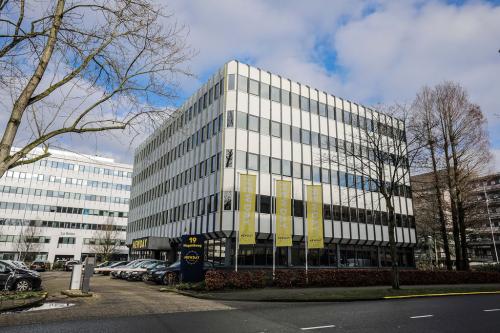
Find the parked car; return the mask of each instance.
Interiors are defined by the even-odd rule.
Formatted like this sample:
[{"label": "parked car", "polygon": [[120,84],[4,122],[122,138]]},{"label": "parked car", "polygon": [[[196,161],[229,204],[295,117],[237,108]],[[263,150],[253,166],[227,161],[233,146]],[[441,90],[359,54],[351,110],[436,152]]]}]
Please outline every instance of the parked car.
[{"label": "parked car", "polygon": [[[153,272],[150,280],[160,284],[165,284],[167,285],[171,283],[176,283],[183,279],[182,278],[180,270],[180,261],[178,261],[163,269],[159,269]],[[203,269],[204,273],[209,270],[217,267],[211,262],[204,262]]]},{"label": "parked car", "polygon": [[156,272],[163,272],[167,269],[166,268],[170,266],[167,262],[163,262],[165,263],[160,263],[153,267],[147,269],[145,274],[143,276],[143,281],[145,282],[150,281],[158,283],[159,283],[163,282],[160,280],[156,281],[155,276],[157,275]]},{"label": "parked car", "polygon": [[168,266],[168,262],[159,260],[155,260],[150,262],[146,262],[140,265],[137,270],[133,270],[128,276],[127,279],[129,281],[138,281],[140,280],[147,281],[147,270],[156,267],[160,266],[161,267],[166,267]]},{"label": "parked car", "polygon": [[0,288],[4,290],[27,291],[35,289],[39,289],[41,285],[41,278],[39,273],[35,271],[21,268],[9,262],[4,260],[0,260]]},{"label": "parked car", "polygon": [[30,266],[30,269],[39,272],[43,272],[50,268],[50,263],[46,261],[38,260],[34,261],[33,261]]},{"label": "parked car", "polygon": [[29,270],[29,266],[28,268],[25,263],[21,261],[7,260],[2,260],[5,262],[9,264],[18,268]]},{"label": "parked car", "polygon": [[112,263],[108,266],[103,266],[94,268],[94,273],[97,274],[110,275],[110,274],[114,268],[121,266],[127,265],[130,262],[126,261],[119,261],[117,262],[110,262]]},{"label": "parked car", "polygon": [[133,272],[145,271],[144,267],[148,265],[157,261],[158,260],[152,259],[146,259],[128,268],[121,273],[120,278],[127,280],[129,280],[130,277]]},{"label": "parked car", "polygon": [[82,263],[78,260],[68,260],[64,265],[64,270],[67,271],[71,271],[73,270],[73,266],[76,265],[80,264]]},{"label": "parked car", "polygon": [[148,259],[138,259],[132,261],[127,264],[118,266],[113,268],[111,272],[111,277],[114,278],[122,278],[123,274],[122,275],[123,272],[135,267],[137,265],[146,260]]}]

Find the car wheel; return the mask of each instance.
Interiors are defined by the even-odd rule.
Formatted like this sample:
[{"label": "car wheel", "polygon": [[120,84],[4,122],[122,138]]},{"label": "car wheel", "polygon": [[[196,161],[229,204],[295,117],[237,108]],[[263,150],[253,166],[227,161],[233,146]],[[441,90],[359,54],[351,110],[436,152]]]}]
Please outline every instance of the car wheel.
[{"label": "car wheel", "polygon": [[148,278],[146,274],[143,274],[142,277],[142,281],[144,282],[148,282]]},{"label": "car wheel", "polygon": [[22,280],[18,280],[15,284],[15,290],[19,292],[28,291],[32,289],[32,287],[31,282],[25,279],[20,279]]}]

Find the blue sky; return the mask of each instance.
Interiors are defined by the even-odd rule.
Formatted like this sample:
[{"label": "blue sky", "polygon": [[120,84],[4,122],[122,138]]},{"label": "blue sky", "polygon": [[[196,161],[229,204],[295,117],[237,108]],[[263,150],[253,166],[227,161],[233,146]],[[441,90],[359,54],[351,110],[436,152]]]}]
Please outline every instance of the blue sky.
[{"label": "blue sky", "polygon": [[[173,15],[164,17],[160,23],[169,26],[173,20],[187,28],[186,41],[197,54],[185,65],[196,77],[180,77],[178,105],[203,84],[207,77],[229,60],[237,59],[344,98],[371,106],[379,103],[410,102],[423,85],[433,86],[446,80],[458,81],[469,93],[470,99],[481,107],[488,120],[488,130],[493,154],[496,161],[495,170],[500,171],[500,38],[500,1],[390,0],[344,1],[286,0],[169,0],[152,0],[164,8],[165,13]],[[82,152],[114,157],[119,161],[131,163],[134,149],[149,133],[144,133],[129,144],[130,133],[115,133],[104,137],[80,138],[73,136],[60,142],[68,148]]]},{"label": "blue sky", "polygon": [[181,81],[181,100],[191,94],[218,68],[229,59],[237,59],[345,98],[369,105],[380,103],[410,102],[423,85],[433,85],[448,80],[458,81],[466,88],[472,101],[480,105],[487,117],[492,151],[496,159],[496,169],[500,170],[500,76],[500,1],[409,1],[249,1],[231,0],[209,1],[191,1],[176,0],[170,1],[167,10],[173,13],[178,21],[189,26],[188,42],[199,52],[189,65],[196,78]]}]

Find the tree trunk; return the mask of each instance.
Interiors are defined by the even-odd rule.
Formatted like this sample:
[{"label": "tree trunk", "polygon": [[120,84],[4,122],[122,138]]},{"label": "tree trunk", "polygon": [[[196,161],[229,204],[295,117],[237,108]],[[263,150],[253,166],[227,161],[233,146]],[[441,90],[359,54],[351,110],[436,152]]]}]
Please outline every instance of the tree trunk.
[{"label": "tree trunk", "polygon": [[[453,135],[451,126],[450,125],[448,130],[450,138],[451,155],[453,163],[453,173],[455,189],[457,210],[457,216],[460,236],[461,246],[460,248],[462,257],[462,270],[469,270],[469,263],[468,256],[466,235],[465,220],[465,215],[463,201],[463,196],[461,190],[460,171],[458,167],[459,163],[456,148],[457,144],[455,136]],[[452,120],[450,118],[449,122],[450,124]]]},{"label": "tree trunk", "polygon": [[452,173],[452,168],[450,163],[449,144],[449,139],[447,133],[446,127],[450,125],[444,120],[441,115],[441,126],[443,138],[443,150],[445,155],[446,169],[446,176],[450,199],[451,212],[452,214],[453,236],[455,245],[456,269],[459,270],[463,270],[463,264],[461,247],[459,227],[458,222],[456,202],[455,197],[456,193]]},{"label": "tree trunk", "polygon": [[386,205],[388,210],[389,216],[388,230],[391,259],[392,264],[391,277],[391,283],[393,289],[400,289],[399,274],[399,269],[397,251],[395,237],[394,212],[394,208],[390,198],[385,197]]},{"label": "tree trunk", "polygon": [[438,206],[438,211],[440,223],[440,227],[441,235],[443,242],[443,246],[445,254],[445,263],[448,270],[453,270],[452,264],[449,245],[448,235],[446,225],[446,220],[444,214],[444,209],[442,199],[441,185],[439,177],[436,159],[435,152],[434,142],[431,135],[430,130],[428,127],[429,144],[429,148],[431,153],[431,157],[434,179],[435,184],[434,185],[436,193],[436,197]]}]

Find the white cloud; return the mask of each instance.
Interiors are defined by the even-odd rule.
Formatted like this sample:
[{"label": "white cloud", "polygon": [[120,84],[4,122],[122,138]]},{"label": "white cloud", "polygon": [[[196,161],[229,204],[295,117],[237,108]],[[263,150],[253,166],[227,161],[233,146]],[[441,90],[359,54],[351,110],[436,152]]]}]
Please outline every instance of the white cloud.
[{"label": "white cloud", "polygon": [[[488,118],[490,136],[498,157],[500,148],[500,115],[500,102],[497,95],[500,90],[500,56],[498,52],[500,31],[500,8],[481,1],[474,1],[462,6],[450,5],[438,0],[392,1],[383,0],[367,1],[247,1],[241,0],[195,1],[171,0],[166,9],[180,23],[189,26],[188,43],[199,52],[190,65],[192,72],[200,77],[206,76],[231,59],[248,61],[260,67],[346,98],[368,104],[411,100],[423,84],[432,85],[445,80],[457,80],[469,91],[471,99],[482,107]],[[132,150],[120,139],[114,141],[106,139],[98,144],[98,153],[111,155],[129,163],[132,159]],[[189,94],[202,84],[199,79],[184,79],[181,87]],[[324,58],[335,54],[341,73],[329,71]],[[95,141],[89,149],[84,141],[78,141],[79,148],[95,150]],[[163,6],[164,1],[156,0]],[[322,53],[326,48],[329,53]]]}]

